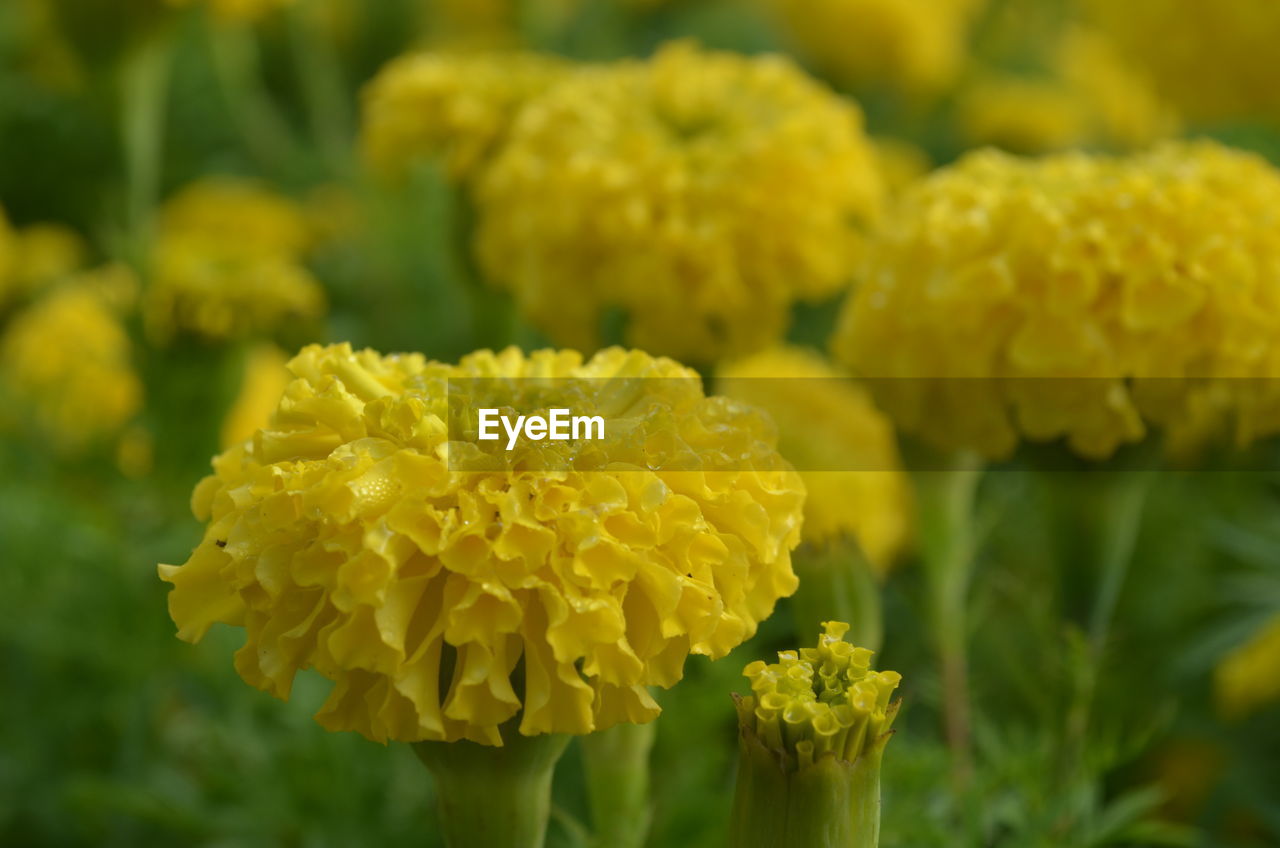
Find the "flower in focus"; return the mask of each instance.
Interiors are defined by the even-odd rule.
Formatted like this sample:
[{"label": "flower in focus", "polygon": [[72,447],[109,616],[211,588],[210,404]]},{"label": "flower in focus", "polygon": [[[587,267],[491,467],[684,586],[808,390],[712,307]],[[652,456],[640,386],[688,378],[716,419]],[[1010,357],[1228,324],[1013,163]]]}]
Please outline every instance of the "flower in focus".
[{"label": "flower in focus", "polygon": [[131,345],[127,333],[99,283],[105,278],[129,273],[117,268],[67,282],[14,317],[0,343],[0,373],[9,392],[20,404],[30,409],[36,422],[47,431],[53,444],[64,452],[77,452],[117,436],[142,406],[142,385],[131,363]]},{"label": "flower in focus", "polygon": [[971,448],[992,457],[1008,455],[1021,439],[1065,439],[1078,454],[1105,458],[1121,444],[1141,440],[1151,425],[1176,427],[1202,403],[1211,402],[1233,417],[1236,439],[1242,443],[1280,429],[1280,344],[1280,174],[1261,158],[1208,142],[1168,144],[1130,158],[1072,153],[1028,161],[990,150],[972,154],[907,191],[869,251],[865,281],[847,302],[833,343],[838,357],[862,376],[893,379],[875,381],[876,395],[900,427],[944,448]]},{"label": "flower in focus", "polygon": [[311,241],[305,212],[290,201],[252,183],[214,178],[192,184],[166,203],[151,261],[151,279],[145,295],[144,318],[149,335],[164,343],[180,331],[211,339],[222,339],[271,331],[289,320],[314,320],[325,314],[324,292],[302,262]]},{"label": "flower in focus", "polygon": [[967,58],[970,27],[985,5],[985,0],[768,0],[784,33],[794,43],[798,53],[834,79],[857,88],[886,87],[917,94],[932,94],[943,90],[956,79]]},{"label": "flower in focus", "polygon": [[1262,115],[1273,121],[1280,119],[1280,87],[1275,84],[1274,45],[1280,41],[1280,5],[1271,0],[1219,0],[1210,4],[1196,0],[1077,0],[1086,18],[1115,43],[1116,49],[1149,77],[1161,97],[1171,100],[1182,113],[1199,120],[1223,120]]},{"label": "flower in focus", "polygon": [[564,63],[552,57],[522,52],[498,52],[473,54],[423,53],[400,57],[384,68],[365,90],[361,139],[365,159],[375,171],[389,177],[403,176],[414,162],[427,158],[441,158],[452,178],[460,180],[471,176],[493,155],[521,106],[567,72]]},{"label": "flower in focus", "polygon": [[829,297],[848,282],[862,243],[861,230],[877,215],[882,189],[858,108],[810,79],[782,56],[753,57],[706,51],[682,41],[664,48],[647,62],[628,61],[580,69],[527,104],[477,189],[479,262],[489,278],[512,290],[528,318],[558,341],[587,349],[599,347],[601,318],[617,310],[626,314],[626,339],[638,346],[701,362],[762,348],[783,334],[793,300]]},{"label": "flower in focus", "polygon": [[1215,675],[1215,692],[1220,712],[1227,717],[1242,717],[1280,699],[1280,615],[1276,615],[1248,640],[1228,653],[1218,666]]},{"label": "flower in focus", "polygon": [[895,671],[874,671],[870,667],[872,652],[843,641],[849,625],[839,622],[825,622],[816,647],[778,653],[778,663],[752,662],[742,672],[751,682],[752,695],[738,699],[739,727],[745,736],[758,740],[791,770],[804,770],[828,756],[850,763],[884,749],[899,704],[889,702],[902,677]]},{"label": "flower in focus", "polygon": [[220,438],[221,448],[226,449],[252,438],[257,431],[267,427],[291,378],[287,365],[289,358],[280,348],[271,343],[263,343],[255,346],[247,353],[239,392],[223,422]]},{"label": "flower in focus", "polygon": [[812,352],[801,348],[776,347],[721,367],[717,372],[719,391],[767,411],[777,425],[779,450],[800,472],[806,488],[803,540],[820,548],[847,536],[855,539],[879,576],[883,578],[906,543],[911,523],[910,486],[901,466],[892,424],[875,406],[866,390]]},{"label": "flower in focus", "polygon": [[[312,667],[336,684],[316,719],[330,730],[355,730],[374,740],[470,740],[501,745],[498,726],[518,715],[521,734],[585,733],[621,722],[647,722],[660,711],[645,687],[674,685],[690,652],[719,657],[751,635],[779,598],[796,589],[789,551],[798,543],[804,487],[775,453],[763,417],[738,403],[703,396],[696,374],[671,361],[613,347],[585,362],[575,351],[476,353],[451,366],[414,355],[383,356],[344,345],[308,347],[289,363],[292,379],[268,427],[220,455],[192,498],[196,515],[208,523],[203,540],[184,566],[160,566],[162,578],[173,584],[169,607],[182,639],[198,641],[215,621],[244,626],[248,636],[235,665],[246,682],[287,699],[296,671]],[[547,377],[552,396],[559,379],[580,378],[597,387],[611,427],[635,437],[616,441],[605,468],[587,471],[452,471],[448,457],[463,446],[450,440],[448,380],[462,378],[512,380]],[[648,446],[673,433],[709,456],[727,451],[740,458],[739,471],[649,471]]]}]

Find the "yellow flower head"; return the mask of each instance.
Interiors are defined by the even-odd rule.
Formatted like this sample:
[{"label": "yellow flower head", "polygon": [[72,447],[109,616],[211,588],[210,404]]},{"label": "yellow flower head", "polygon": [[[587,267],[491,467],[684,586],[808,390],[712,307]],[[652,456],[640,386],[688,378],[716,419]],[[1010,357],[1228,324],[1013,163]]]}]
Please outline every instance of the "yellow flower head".
[{"label": "yellow flower head", "polygon": [[56,224],[36,224],[19,229],[15,234],[11,244],[13,252],[13,280],[18,290],[27,293],[31,293],[84,267],[89,249],[84,240],[70,228]]},{"label": "yellow flower head", "polygon": [[612,308],[627,313],[627,339],[635,345],[702,362],[763,347],[781,336],[793,300],[829,296],[846,284],[861,246],[860,227],[876,216],[882,190],[858,109],[804,75],[788,59],[703,51],[683,41],[666,47],[650,60],[582,69],[527,104],[479,187],[478,252],[486,275],[512,291],[529,317],[558,341],[586,348],[598,347],[601,315]]},{"label": "yellow flower head", "polygon": [[880,576],[885,575],[907,540],[911,521],[910,486],[901,468],[894,431],[888,419],[875,407],[868,393],[815,353],[800,348],[778,347],[730,364],[717,370],[720,391],[767,411],[778,427],[779,451],[800,470],[807,491],[802,538],[812,545],[823,546],[845,537],[855,538]]},{"label": "yellow flower head", "polygon": [[1089,458],[1106,457],[1122,444],[1143,439],[1149,425],[1176,426],[1206,401],[1233,415],[1239,441],[1280,430],[1277,382],[1280,367],[1280,174],[1259,157],[1204,142],[1169,144],[1133,157],[1098,157],[1070,153],[1030,161],[991,151],[972,154],[907,191],[870,251],[864,283],[848,301],[833,343],[838,356],[862,376],[881,378],[873,387],[900,427],[945,448],[972,448],[992,457],[1007,455],[1021,439],[1066,439],[1075,451]]},{"label": "yellow flower head", "polygon": [[690,652],[720,657],[752,634],[777,601],[797,587],[788,552],[798,543],[804,489],[794,471],[647,471],[646,437],[621,443],[611,466],[599,471],[485,472],[451,470],[446,384],[450,378],[600,378],[642,378],[643,391],[614,412],[616,427],[645,429],[651,418],[630,411],[664,407],[668,424],[699,439],[709,453],[742,442],[741,425],[753,428],[754,469],[778,460],[760,417],[729,401],[703,397],[694,373],[671,361],[612,347],[586,362],[574,351],[475,353],[453,366],[411,355],[383,356],[344,345],[307,347],[288,365],[293,377],[268,428],[214,459],[214,472],[194,491],[193,509],[208,525],[202,542],[183,566],[160,566],[162,578],[173,584],[169,607],[182,639],[197,641],[215,621],[244,626],[248,638],[235,663],[244,680],[285,699],[298,669],[313,668],[337,684],[316,719],[331,730],[355,730],[374,740],[459,740],[501,745],[498,726],[518,716],[520,733],[585,733],[621,722],[647,722],[660,711],[645,687],[674,685]]},{"label": "yellow flower head", "polygon": [[193,333],[208,339],[220,339],[268,332],[291,320],[314,320],[323,316],[326,304],[322,288],[303,264],[303,255],[311,241],[308,221],[301,207],[253,183],[213,178],[191,185],[169,201],[162,211],[160,232],[151,257],[151,280],[146,293],[144,313],[148,334],[162,342],[179,332]]},{"label": "yellow flower head", "polygon": [[555,58],[532,53],[499,52],[472,54],[424,53],[402,57],[388,64],[369,85],[364,96],[362,142],[365,159],[375,171],[390,177],[402,176],[414,162],[427,158],[441,158],[453,179],[469,178],[493,155],[521,106],[567,72],[563,63]]},{"label": "yellow flower head", "polygon": [[141,407],[142,385],[131,365],[131,343],[119,319],[105,300],[94,277],[81,282],[73,280],[43,298],[15,317],[0,342],[0,376],[18,402],[30,408],[36,421],[49,432],[51,441],[59,449],[73,453],[117,435]]},{"label": "yellow flower head", "polygon": [[896,672],[870,670],[872,651],[847,643],[843,638],[850,625],[840,622],[825,622],[816,647],[778,653],[778,663],[753,662],[745,667],[744,674],[751,682],[752,695],[737,700],[741,731],[756,738],[790,765],[789,770],[805,769],[828,755],[849,763],[884,749],[899,704],[889,702],[902,677]]},{"label": "yellow flower head", "polygon": [[968,36],[971,23],[984,6],[986,0],[766,0],[776,14],[783,31],[799,52],[825,73],[843,83],[857,87],[889,87],[915,94],[935,93],[952,83],[962,69],[968,50]]},{"label": "yellow flower head", "polygon": [[1272,0],[1219,0],[1209,3],[1198,0],[1077,0],[1092,23],[1114,42],[1119,53],[1149,76],[1160,95],[1172,101],[1180,111],[1196,119],[1215,120],[1257,117],[1280,121],[1280,87],[1275,84],[1275,44],[1280,41],[1280,5]]},{"label": "yellow flower head", "polygon": [[1244,716],[1266,705],[1280,700],[1280,613],[1269,621],[1251,638],[1227,654],[1217,667],[1215,675],[1215,690],[1220,712],[1225,716],[1236,718]]}]

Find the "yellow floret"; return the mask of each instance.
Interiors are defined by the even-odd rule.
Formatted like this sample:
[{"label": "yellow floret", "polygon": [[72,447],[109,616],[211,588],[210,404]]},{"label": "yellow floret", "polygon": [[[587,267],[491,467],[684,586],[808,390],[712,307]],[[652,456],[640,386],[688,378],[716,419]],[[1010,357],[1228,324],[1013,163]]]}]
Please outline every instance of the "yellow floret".
[{"label": "yellow floret", "polygon": [[908,480],[903,472],[891,423],[875,406],[865,389],[830,366],[820,355],[800,348],[777,347],[718,369],[721,391],[768,411],[778,428],[780,452],[800,470],[807,491],[803,540],[820,547],[845,537],[855,538],[879,576],[884,577],[907,540],[911,522],[911,500]]},{"label": "yellow floret", "polygon": [[1280,212],[1280,174],[1259,157],[1205,142],[1170,144],[1143,155],[1118,158],[1068,154],[1029,161],[989,151],[971,155],[908,190],[870,251],[865,282],[848,301],[833,344],[839,357],[862,376],[897,379],[875,381],[875,390],[900,427],[945,448],[971,448],[993,457],[1007,455],[1022,440],[1064,439],[1084,457],[1103,458],[1125,443],[1141,440],[1151,426],[1178,426],[1204,402],[1231,414],[1241,443],[1280,429]]},{"label": "yellow floret", "polygon": [[841,622],[825,622],[816,648],[779,652],[777,663],[752,662],[743,671],[750,681],[753,695],[737,700],[741,727],[790,764],[791,770],[804,770],[827,755],[850,763],[885,742],[899,706],[889,702],[902,677],[896,672],[870,670],[872,652],[843,641],[849,625]]},{"label": "yellow floret", "polygon": [[375,171],[390,177],[402,176],[415,161],[439,157],[455,180],[470,177],[494,154],[520,107],[567,72],[564,63],[551,57],[521,52],[472,54],[426,53],[406,56],[393,61],[369,84],[364,96],[362,144],[365,159]]},{"label": "yellow floret", "polygon": [[637,346],[700,362],[763,348],[783,334],[793,301],[831,296],[849,281],[862,244],[862,231],[877,214],[882,190],[857,106],[834,95],[780,56],[749,57],[706,51],[683,42],[667,46],[647,62],[630,61],[579,70],[526,105],[478,188],[478,253],[487,277],[510,289],[529,318],[559,342],[592,350],[600,344],[601,317],[620,309],[626,316],[626,339]]},{"label": "yellow floret", "polygon": [[[795,591],[789,551],[798,543],[804,490],[796,474],[779,465],[762,418],[747,407],[703,395],[695,374],[673,362],[613,348],[585,361],[574,351],[476,353],[451,366],[414,355],[383,356],[338,345],[306,348],[288,365],[293,377],[270,424],[248,441],[224,452],[192,496],[195,514],[208,523],[203,540],[184,566],[160,566],[161,577],[173,584],[169,607],[182,639],[197,641],[215,621],[244,626],[248,637],[235,666],[247,682],[287,699],[296,671],[311,667],[336,683],[317,719],[329,730],[356,730],[373,740],[458,740],[501,745],[498,726],[517,716],[521,734],[585,733],[621,722],[645,722],[660,711],[645,687],[673,685],[689,652],[720,657],[752,634],[780,597]],[[452,470],[447,385],[452,378],[542,378],[553,396],[557,377],[590,381],[610,410],[610,426],[641,435],[614,442],[610,468],[588,471],[480,472]],[[741,450],[740,471],[649,471],[646,448],[660,433],[675,431],[710,455]],[[630,390],[617,396],[616,378],[625,378]]]},{"label": "yellow floret", "polygon": [[125,330],[95,285],[72,282],[36,302],[13,320],[0,343],[0,374],[15,398],[31,410],[36,421],[49,432],[50,440],[59,450],[78,451],[116,436],[141,407],[142,385],[131,364],[131,344]]}]

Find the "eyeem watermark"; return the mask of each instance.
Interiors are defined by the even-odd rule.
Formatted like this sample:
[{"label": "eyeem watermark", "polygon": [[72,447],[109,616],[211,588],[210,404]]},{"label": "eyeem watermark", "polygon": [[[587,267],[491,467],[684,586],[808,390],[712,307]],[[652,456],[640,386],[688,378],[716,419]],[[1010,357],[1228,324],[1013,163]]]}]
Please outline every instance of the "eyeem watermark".
[{"label": "eyeem watermark", "polygon": [[483,408],[478,410],[478,439],[489,441],[500,440],[499,424],[507,437],[506,451],[512,451],[522,434],[527,439],[534,441],[547,440],[554,441],[603,440],[605,436],[605,419],[601,416],[575,416],[567,408],[551,408],[546,415],[517,415],[513,421],[511,417],[501,414],[501,410],[496,408]]}]

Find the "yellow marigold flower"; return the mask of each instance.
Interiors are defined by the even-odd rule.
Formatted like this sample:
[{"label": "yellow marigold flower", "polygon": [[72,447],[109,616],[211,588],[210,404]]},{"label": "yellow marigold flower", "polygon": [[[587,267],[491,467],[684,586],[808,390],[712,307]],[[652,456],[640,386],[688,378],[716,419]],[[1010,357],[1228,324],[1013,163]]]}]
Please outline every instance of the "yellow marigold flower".
[{"label": "yellow marigold flower", "polygon": [[742,672],[751,682],[752,695],[737,700],[741,729],[759,739],[768,749],[787,759],[792,769],[805,769],[828,755],[850,763],[885,743],[899,705],[889,702],[902,677],[894,671],[875,671],[870,668],[872,652],[843,641],[849,625],[841,622],[825,622],[816,647],[778,653],[778,663],[752,662]]},{"label": "yellow marigold flower", "polygon": [[1280,41],[1280,5],[1272,0],[1218,0],[1209,4],[1198,0],[1078,0],[1089,20],[1114,42],[1119,53],[1149,76],[1162,97],[1170,99],[1183,114],[1206,121],[1258,117],[1280,120],[1280,87],[1275,84],[1274,56],[1275,44]]},{"label": "yellow marigold flower", "polygon": [[1088,135],[1088,105],[1074,92],[1056,80],[1000,75],[984,75],[969,84],[956,100],[956,119],[965,138],[973,145],[991,145],[1017,153],[1035,153],[1064,149],[1082,142]]},{"label": "yellow marigold flower", "polygon": [[269,342],[253,347],[247,354],[239,392],[224,420],[220,438],[221,447],[226,449],[253,437],[256,432],[267,427],[291,378],[287,366],[289,358],[279,347]]},{"label": "yellow marigold flower", "polygon": [[1276,615],[1248,640],[1228,653],[1218,666],[1215,675],[1215,689],[1220,712],[1227,717],[1242,717],[1270,703],[1280,700],[1280,615]]},{"label": "yellow marigold flower", "polygon": [[863,376],[906,379],[878,380],[873,386],[899,426],[945,448],[973,448],[991,457],[1006,455],[1022,440],[1064,439],[1084,457],[1106,457],[1122,444],[1142,439],[1150,425],[1176,425],[1207,396],[1234,415],[1237,439],[1243,442],[1280,429],[1274,387],[1280,364],[1280,174],[1259,157],[1204,142],[1169,144],[1133,157],[1097,157],[1070,153],[1030,161],[991,151],[979,152],[935,173],[905,194],[870,251],[864,282],[847,303],[833,344],[839,358]]},{"label": "yellow marigold flower", "polygon": [[162,210],[160,232],[151,257],[151,279],[145,297],[144,317],[149,336],[162,342],[183,331],[214,340],[271,331],[289,320],[313,320],[323,316],[326,305],[323,290],[301,261],[310,241],[309,222],[300,206],[252,183],[218,179],[195,183],[170,200]]},{"label": "yellow marigold flower", "polygon": [[494,154],[521,106],[566,73],[565,64],[552,57],[519,51],[472,54],[424,53],[400,57],[384,68],[365,90],[361,139],[365,159],[375,171],[390,177],[401,177],[415,161],[439,157],[455,180],[470,177]]},{"label": "yellow marigold flower", "polygon": [[141,407],[142,385],[131,364],[131,343],[120,320],[92,285],[71,283],[54,291],[22,312],[12,321],[0,343],[0,374],[17,401],[31,408],[36,421],[50,432],[51,440],[60,450],[75,452],[117,435]]},{"label": "yellow marigold flower", "polygon": [[165,203],[161,213],[160,236],[203,240],[220,250],[235,250],[239,252],[294,257],[301,257],[310,245],[311,239],[307,214],[302,206],[251,180],[226,177],[208,177],[186,186]]},{"label": "yellow marigold flower", "polygon": [[767,0],[783,31],[799,52],[825,74],[854,87],[892,87],[916,94],[936,93],[953,83],[966,61],[970,25],[985,5],[985,0]]},{"label": "yellow marigold flower", "polygon": [[910,488],[900,462],[892,423],[877,409],[866,390],[830,366],[820,355],[804,349],[779,346],[718,369],[719,390],[767,411],[778,427],[779,451],[800,470],[807,493],[804,512],[803,540],[820,547],[847,536],[855,539],[880,577],[884,577],[906,542],[910,526]]},{"label": "yellow marigold flower", "polygon": [[[475,353],[454,366],[411,355],[383,356],[344,345],[307,347],[289,364],[292,380],[269,426],[214,460],[214,472],[194,491],[193,510],[209,526],[186,565],[159,567],[162,578],[174,584],[169,607],[182,639],[197,641],[215,621],[246,627],[248,638],[235,663],[245,681],[287,699],[296,671],[312,667],[337,684],[316,719],[331,730],[355,730],[372,739],[501,742],[498,726],[518,715],[521,734],[584,733],[622,722],[645,722],[660,711],[645,687],[676,683],[689,652],[719,657],[751,635],[779,598],[795,590],[789,552],[798,542],[804,489],[792,471],[647,471],[647,445],[659,431],[685,433],[712,454],[733,445],[751,444],[751,469],[779,461],[760,416],[737,404],[703,397],[694,373],[674,362],[612,347],[586,362],[574,351]],[[620,442],[608,468],[594,471],[484,472],[450,470],[448,379],[534,377],[600,379],[602,397],[610,397],[604,378],[645,378],[641,397],[617,397],[611,425],[642,434]],[[523,662],[523,684],[512,684],[512,671]]]},{"label": "yellow marigold flower", "polygon": [[647,62],[628,61],[580,70],[526,105],[478,188],[478,254],[487,276],[511,290],[530,319],[560,342],[587,349],[598,347],[600,316],[613,308],[627,312],[627,340],[638,346],[701,362],[765,347],[783,333],[793,300],[827,297],[847,283],[861,246],[860,228],[876,216],[882,190],[858,109],[801,73],[789,60],[776,56],[750,57],[706,51],[684,42],[667,46]]}]

